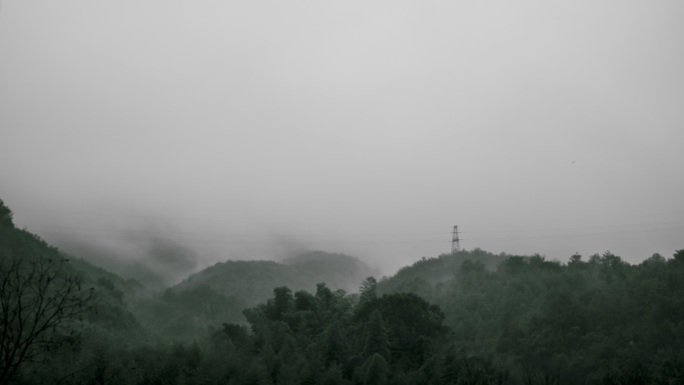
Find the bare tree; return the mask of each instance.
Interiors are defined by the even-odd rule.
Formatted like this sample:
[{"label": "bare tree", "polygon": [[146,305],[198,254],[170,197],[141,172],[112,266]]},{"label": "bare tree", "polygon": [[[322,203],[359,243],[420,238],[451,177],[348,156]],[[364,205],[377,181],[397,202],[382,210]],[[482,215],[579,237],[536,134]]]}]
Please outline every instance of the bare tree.
[{"label": "bare tree", "polygon": [[68,267],[68,261],[60,256],[56,249],[49,248],[38,255],[18,255],[13,247],[0,247],[0,384],[7,384],[24,362],[40,360],[59,339],[73,332],[80,316],[88,309],[92,296],[91,290],[82,290],[82,279]]}]

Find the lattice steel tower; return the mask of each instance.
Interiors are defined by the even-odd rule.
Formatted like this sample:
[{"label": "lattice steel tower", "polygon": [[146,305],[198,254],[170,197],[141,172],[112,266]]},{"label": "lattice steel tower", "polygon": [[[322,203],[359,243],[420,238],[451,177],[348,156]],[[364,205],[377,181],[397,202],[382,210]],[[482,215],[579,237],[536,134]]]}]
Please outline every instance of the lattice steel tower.
[{"label": "lattice steel tower", "polygon": [[459,237],[458,226],[454,226],[453,229],[452,241],[451,252],[453,253],[457,251],[460,251],[460,242]]}]

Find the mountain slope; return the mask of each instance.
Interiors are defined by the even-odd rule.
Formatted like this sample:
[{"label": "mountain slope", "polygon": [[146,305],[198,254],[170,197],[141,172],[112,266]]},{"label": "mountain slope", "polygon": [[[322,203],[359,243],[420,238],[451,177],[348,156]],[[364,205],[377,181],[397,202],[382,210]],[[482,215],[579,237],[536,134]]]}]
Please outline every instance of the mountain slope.
[{"label": "mountain slope", "polygon": [[249,305],[253,305],[265,300],[271,296],[275,287],[286,286],[294,291],[301,290],[313,291],[317,283],[325,282],[332,290],[341,289],[348,291],[356,291],[363,279],[376,273],[365,264],[356,258],[341,254],[328,253],[317,251],[300,255],[280,263],[272,261],[228,261],[219,263],[193,275],[174,287],[173,290],[182,291],[203,286],[207,286],[224,295],[239,298]]},{"label": "mountain slope", "polygon": [[407,266],[401,269],[394,275],[380,282],[377,289],[379,293],[407,292],[411,292],[422,295],[433,286],[453,279],[465,261],[470,261],[480,264],[486,269],[490,271],[496,270],[497,266],[506,260],[510,255],[502,254],[493,254],[480,249],[475,249],[471,251],[459,251],[452,254],[443,254],[436,258],[424,258],[416,262],[412,266]]}]

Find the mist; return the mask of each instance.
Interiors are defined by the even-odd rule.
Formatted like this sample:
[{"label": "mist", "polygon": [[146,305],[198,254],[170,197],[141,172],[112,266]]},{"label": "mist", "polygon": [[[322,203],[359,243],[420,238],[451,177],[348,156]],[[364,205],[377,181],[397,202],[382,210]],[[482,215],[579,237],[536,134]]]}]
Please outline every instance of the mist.
[{"label": "mist", "polygon": [[608,250],[635,264],[657,252],[668,256],[680,247],[684,227],[684,179],[681,174],[684,113],[684,6],[680,2],[582,1],[559,5],[540,2],[474,4],[445,2],[251,3],[247,4],[167,1],[96,3],[85,1],[3,1],[0,10],[0,196],[15,213],[15,222],[65,250],[126,272],[141,266],[173,283],[186,274],[227,259],[283,259],[302,251],[323,250],[356,256],[388,275],[420,258],[450,252],[451,227],[459,225],[462,248],[519,254],[538,253],[564,262],[575,252],[586,256]]}]

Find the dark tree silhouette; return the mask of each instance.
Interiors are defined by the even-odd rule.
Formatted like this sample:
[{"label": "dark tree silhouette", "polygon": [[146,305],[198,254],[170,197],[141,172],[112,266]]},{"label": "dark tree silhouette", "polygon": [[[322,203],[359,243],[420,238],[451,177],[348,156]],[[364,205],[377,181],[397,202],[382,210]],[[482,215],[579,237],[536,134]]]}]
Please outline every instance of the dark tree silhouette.
[{"label": "dark tree silhouette", "polygon": [[64,340],[75,337],[70,334],[70,321],[75,320],[88,309],[92,296],[91,292],[82,290],[82,279],[68,268],[68,260],[62,258],[57,250],[49,247],[40,239],[22,230],[15,229],[9,219],[11,214],[0,201],[3,220],[0,227],[0,384],[7,384],[17,372],[23,363],[39,359],[60,340]]}]

